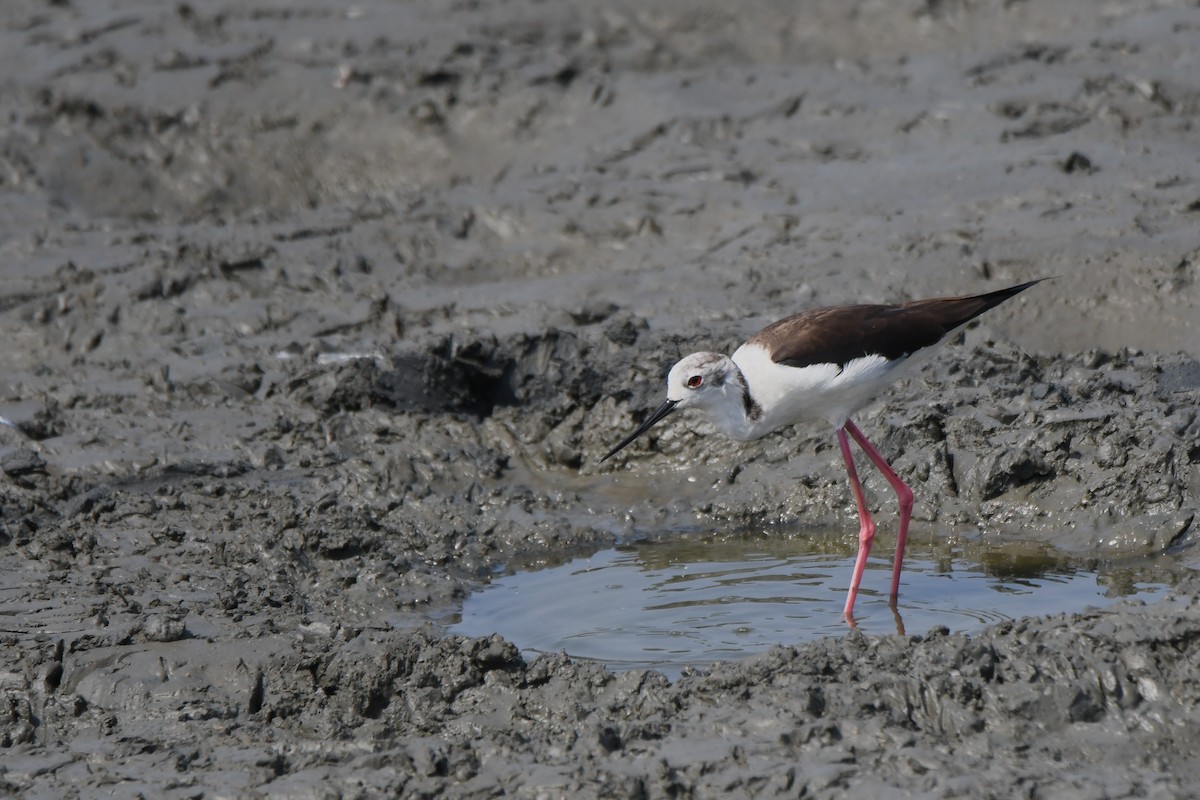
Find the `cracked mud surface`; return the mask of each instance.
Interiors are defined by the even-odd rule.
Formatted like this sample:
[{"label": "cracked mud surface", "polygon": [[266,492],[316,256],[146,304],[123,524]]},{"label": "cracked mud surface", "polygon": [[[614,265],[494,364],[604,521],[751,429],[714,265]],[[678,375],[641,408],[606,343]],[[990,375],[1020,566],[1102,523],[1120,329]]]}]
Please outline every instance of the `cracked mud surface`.
[{"label": "cracked mud surface", "polygon": [[[1041,3],[759,4],[735,15],[722,4],[504,4],[15,2],[0,10],[0,277],[0,653],[0,788],[24,796],[807,796],[1180,796],[1198,783],[1200,582],[1193,574],[1200,486],[1200,249],[1196,144],[1199,11],[1188,3]],[[548,655],[526,662],[510,641],[447,636],[443,623],[463,597],[505,566],[557,559],[680,529],[833,523],[852,537],[854,514],[830,431],[801,428],[731,449],[693,418],[673,419],[601,467],[596,460],[658,402],[666,369],[683,352],[731,348],[761,324],[804,307],[980,291],[1045,275],[1060,275],[990,313],[859,420],[917,493],[916,527],[1041,539],[1071,560],[1156,557],[1175,589],[1165,602],[999,624],[978,636],[836,637],[666,679]],[[887,486],[872,476],[866,484],[882,527],[891,522]]]}]

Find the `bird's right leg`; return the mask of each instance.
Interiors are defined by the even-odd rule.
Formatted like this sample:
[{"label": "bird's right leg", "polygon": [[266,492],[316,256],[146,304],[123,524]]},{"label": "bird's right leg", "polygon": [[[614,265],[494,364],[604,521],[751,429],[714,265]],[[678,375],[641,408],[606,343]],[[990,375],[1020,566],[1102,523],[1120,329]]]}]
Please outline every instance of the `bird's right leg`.
[{"label": "bird's right leg", "polygon": [[859,547],[851,582],[844,611],[845,616],[852,621],[852,612],[875,533],[875,525],[868,511],[861,483],[858,477],[845,427],[845,424],[837,429],[836,433],[856,503],[860,520]]}]

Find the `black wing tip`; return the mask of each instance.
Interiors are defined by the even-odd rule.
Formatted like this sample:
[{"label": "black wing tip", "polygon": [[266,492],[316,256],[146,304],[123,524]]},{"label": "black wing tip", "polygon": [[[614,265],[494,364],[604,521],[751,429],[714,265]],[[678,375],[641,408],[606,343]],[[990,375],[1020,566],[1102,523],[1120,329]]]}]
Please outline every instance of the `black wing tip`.
[{"label": "black wing tip", "polygon": [[1016,285],[986,293],[984,297],[1001,296],[1005,298],[1013,296],[1039,283],[1050,280],[1055,280],[1061,277],[1056,275],[1039,278],[1027,281]]},{"label": "black wing tip", "polygon": [[1033,279],[1009,288],[1014,294],[1025,290],[1037,284],[1047,281],[1057,280],[1062,277],[1058,275],[1054,275]]},{"label": "black wing tip", "polygon": [[974,317],[1041,282],[1058,279],[1062,276],[1055,275],[1035,279],[1005,288],[977,295],[976,299],[985,301],[986,305]]},{"label": "black wing tip", "polygon": [[963,316],[947,320],[942,336],[966,324],[1007,300],[1033,286],[1044,281],[1057,279],[1061,276],[1047,276],[1004,288],[975,295],[967,295],[948,298],[943,299],[954,303],[965,302],[977,305]]}]

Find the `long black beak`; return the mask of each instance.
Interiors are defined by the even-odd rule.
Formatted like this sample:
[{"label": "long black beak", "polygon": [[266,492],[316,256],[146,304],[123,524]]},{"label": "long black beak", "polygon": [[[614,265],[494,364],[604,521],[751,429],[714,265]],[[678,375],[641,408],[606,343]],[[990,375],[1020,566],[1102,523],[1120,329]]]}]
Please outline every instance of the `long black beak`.
[{"label": "long black beak", "polygon": [[636,430],[617,445],[601,459],[601,463],[609,458],[628,445],[664,418],[674,411],[679,401],[673,400],[667,400],[652,413]]}]

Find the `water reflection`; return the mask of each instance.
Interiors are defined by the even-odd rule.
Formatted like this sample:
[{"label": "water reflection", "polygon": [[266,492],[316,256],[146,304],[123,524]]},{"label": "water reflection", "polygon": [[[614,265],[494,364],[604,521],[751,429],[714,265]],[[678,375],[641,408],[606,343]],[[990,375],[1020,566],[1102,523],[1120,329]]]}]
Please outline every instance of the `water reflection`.
[{"label": "water reflection", "polygon": [[[454,632],[470,635],[500,633],[529,653],[565,651],[572,656],[602,661],[615,669],[641,667],[657,668],[674,678],[685,665],[704,666],[715,660],[741,657],[773,646],[847,632],[841,613],[857,543],[831,530],[705,536],[690,534],[627,545],[548,568],[499,576],[490,586],[468,597]],[[991,622],[1034,614],[1077,611],[1133,594],[1152,596],[1162,591],[1169,575],[1154,561],[1108,565],[1071,556],[1043,542],[989,542],[978,537],[935,541],[910,538],[897,614],[887,604],[893,542],[880,535],[863,581],[855,623],[866,634],[922,633],[941,624],[955,631],[974,631]]]}]

